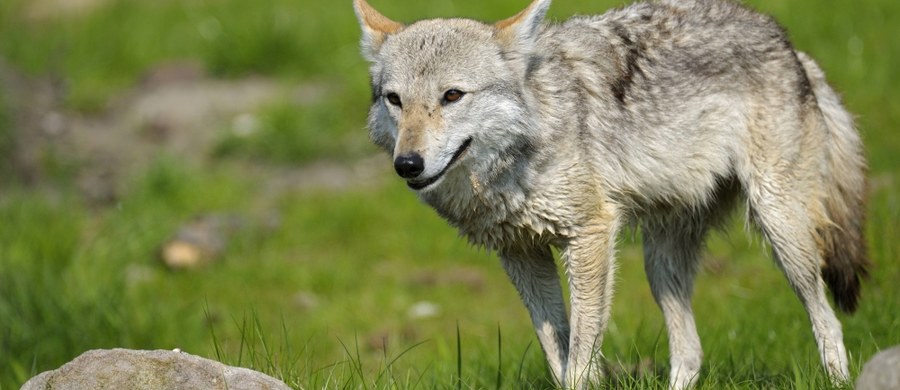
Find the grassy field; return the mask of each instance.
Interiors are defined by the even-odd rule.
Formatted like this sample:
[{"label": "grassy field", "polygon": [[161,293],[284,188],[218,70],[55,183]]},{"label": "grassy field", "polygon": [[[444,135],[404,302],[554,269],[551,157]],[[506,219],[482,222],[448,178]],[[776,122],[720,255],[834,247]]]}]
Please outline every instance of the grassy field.
[{"label": "grassy field", "polygon": [[[369,96],[366,67],[358,53],[358,28],[349,3],[318,0],[95,1],[77,12],[49,12],[55,1],[0,1],[0,55],[6,64],[31,79],[48,79],[61,85],[61,109],[73,117],[104,117],[119,97],[133,93],[149,68],[168,61],[194,60],[216,81],[264,77],[286,85],[327,85],[327,92],[299,105],[288,99],[258,107],[260,130],[241,138],[224,131],[200,163],[187,163],[181,154],[164,154],[122,180],[116,201],[99,206],[86,201],[76,185],[80,162],[42,158],[41,180],[24,179],[8,156],[18,147],[17,92],[0,85],[0,165],[0,389],[15,389],[34,374],[57,367],[85,351],[94,348],[181,349],[191,353],[267,372],[298,388],[544,388],[551,385],[526,312],[493,255],[471,247],[385,169],[375,170],[373,182],[272,193],[259,171],[292,171],[323,162],[353,165],[377,151],[367,144],[364,123]],[[875,268],[865,287],[859,313],[841,317],[854,375],[877,350],[900,343],[900,176],[900,139],[894,135],[900,122],[900,45],[900,3],[892,0],[836,1],[752,1],[752,6],[772,14],[787,28],[796,46],[816,58],[859,121],[871,167],[868,235]],[[694,307],[706,355],[700,388],[827,388],[806,316],[757,235],[745,233],[738,217],[729,231],[713,237],[696,290]],[[603,345],[615,388],[664,388],[668,356],[663,322],[643,275],[639,234],[621,237],[621,264],[612,318]],[[241,214],[248,222],[231,237],[222,259],[208,268],[178,272],[167,270],[158,260],[158,248],[183,222],[203,213]],[[515,14],[525,3],[513,0],[420,2],[379,0],[372,4],[399,21],[450,15],[492,20]],[[556,0],[550,17],[601,12],[622,2]]]}]

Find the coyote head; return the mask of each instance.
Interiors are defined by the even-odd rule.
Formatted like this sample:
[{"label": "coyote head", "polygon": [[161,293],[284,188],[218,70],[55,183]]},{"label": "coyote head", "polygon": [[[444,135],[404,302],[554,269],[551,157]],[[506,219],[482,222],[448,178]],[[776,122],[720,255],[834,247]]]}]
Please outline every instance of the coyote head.
[{"label": "coyote head", "polygon": [[362,29],[362,53],[369,62],[373,97],[368,123],[372,140],[392,155],[395,170],[413,190],[426,191],[438,187],[446,177],[475,177],[488,181],[503,161],[518,153],[515,148],[528,144],[529,129],[535,128],[529,119],[528,98],[523,91],[530,54],[537,41],[550,0],[537,0],[515,16],[491,25],[467,19],[430,19],[406,25],[388,19],[362,0],[354,0],[354,8]]}]

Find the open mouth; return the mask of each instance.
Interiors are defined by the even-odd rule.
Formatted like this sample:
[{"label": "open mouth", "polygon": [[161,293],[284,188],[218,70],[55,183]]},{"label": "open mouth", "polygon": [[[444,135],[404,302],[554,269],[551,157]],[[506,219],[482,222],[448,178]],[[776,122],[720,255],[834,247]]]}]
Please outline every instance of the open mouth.
[{"label": "open mouth", "polygon": [[421,180],[411,180],[407,181],[408,187],[414,190],[420,190],[425,188],[438,181],[455,162],[461,157],[471,144],[472,138],[470,137],[464,141],[461,145],[455,152],[448,164],[437,174],[429,178]]}]

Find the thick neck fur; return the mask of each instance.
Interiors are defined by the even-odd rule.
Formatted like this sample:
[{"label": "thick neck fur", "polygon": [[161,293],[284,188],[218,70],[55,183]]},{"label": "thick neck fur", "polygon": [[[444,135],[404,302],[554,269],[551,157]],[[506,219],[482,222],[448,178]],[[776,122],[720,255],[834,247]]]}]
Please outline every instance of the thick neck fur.
[{"label": "thick neck fur", "polygon": [[568,237],[581,214],[573,207],[572,192],[595,193],[596,187],[579,179],[592,176],[583,171],[586,167],[576,162],[581,158],[580,153],[564,156],[556,155],[556,149],[546,146],[569,142],[576,144],[569,119],[558,120],[551,124],[546,122],[544,113],[553,102],[534,98],[532,89],[539,86],[526,84],[523,93],[527,102],[529,115],[535,122],[521,123],[529,130],[515,132],[529,135],[520,136],[505,149],[498,152],[493,160],[473,162],[470,169],[456,169],[448,173],[438,188],[420,194],[420,198],[429,204],[474,244],[492,249],[499,249],[523,243],[556,243]]},{"label": "thick neck fur", "polygon": [[459,169],[449,173],[439,188],[420,194],[421,198],[452,224],[474,244],[492,249],[499,249],[524,242],[538,242],[547,243],[569,235],[572,220],[563,216],[566,209],[564,194],[554,194],[554,189],[561,189],[566,187],[554,183],[564,177],[550,178],[556,169],[548,167],[546,163],[539,163],[538,156],[523,154],[518,151],[510,151],[504,161],[494,162],[496,171],[494,175],[478,175],[471,171]]},{"label": "thick neck fur", "polygon": [[[472,162],[473,166],[450,171],[438,188],[418,194],[420,198],[430,205],[474,244],[493,249],[500,249],[525,242],[562,243],[570,236],[585,214],[579,207],[592,202],[582,202],[583,197],[599,197],[599,183],[590,182],[598,176],[589,171],[595,168],[586,162],[591,136],[580,134],[578,129],[587,118],[582,115],[559,115],[564,112],[580,112],[577,107],[590,92],[583,89],[585,81],[573,76],[572,67],[558,60],[566,56],[560,49],[544,51],[552,55],[532,56],[521,84],[521,96],[526,109],[517,125],[522,128],[508,132],[518,138],[505,149],[498,152],[492,160]],[[543,31],[540,44],[556,48],[553,26]],[[547,90],[550,84],[559,89],[553,93]],[[566,150],[568,154],[560,155],[558,150]]]}]

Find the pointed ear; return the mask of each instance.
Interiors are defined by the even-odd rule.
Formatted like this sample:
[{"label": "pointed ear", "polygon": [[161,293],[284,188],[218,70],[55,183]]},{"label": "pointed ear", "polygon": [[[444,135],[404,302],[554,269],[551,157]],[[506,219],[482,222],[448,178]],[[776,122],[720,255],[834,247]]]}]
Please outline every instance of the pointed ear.
[{"label": "pointed ear", "polygon": [[354,0],[354,10],[360,24],[362,31],[361,45],[363,54],[368,60],[373,61],[375,56],[386,39],[388,35],[396,33],[402,29],[403,25],[387,18],[374,9],[364,0]]},{"label": "pointed ear", "polygon": [[526,54],[530,52],[533,47],[539,33],[541,25],[550,6],[551,0],[534,0],[529,6],[517,14],[511,17],[495,23],[496,37],[502,45],[521,54]]}]

